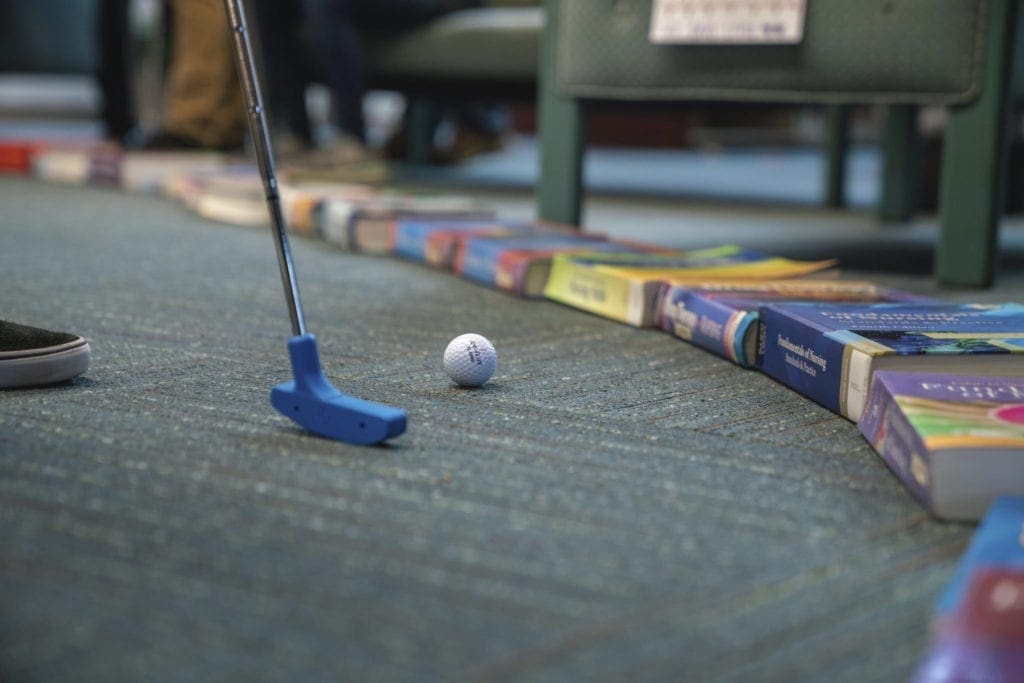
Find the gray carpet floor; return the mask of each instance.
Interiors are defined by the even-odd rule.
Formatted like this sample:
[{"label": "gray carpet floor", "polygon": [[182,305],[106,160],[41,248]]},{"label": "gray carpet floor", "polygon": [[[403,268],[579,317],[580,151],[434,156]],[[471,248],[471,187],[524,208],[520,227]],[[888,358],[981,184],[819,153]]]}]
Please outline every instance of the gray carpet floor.
[{"label": "gray carpet floor", "polygon": [[[931,607],[969,538],[972,527],[934,522],[911,500],[850,423],[775,383],[655,331],[632,329],[551,303],[517,300],[413,263],[343,253],[311,240],[293,241],[310,330],[318,335],[326,372],[343,391],[406,408],[409,431],[386,447],[359,448],[311,437],[274,412],[267,397],[271,386],[290,377],[285,345],[290,332],[268,233],[209,223],[160,198],[4,178],[0,186],[0,315],[20,322],[75,331],[89,338],[95,351],[89,373],[65,387],[0,392],[0,679],[12,681],[380,680],[893,681],[906,679],[926,645]],[[439,363],[447,340],[467,330],[486,334],[500,352],[496,380],[480,390],[457,390],[447,380]]]}]

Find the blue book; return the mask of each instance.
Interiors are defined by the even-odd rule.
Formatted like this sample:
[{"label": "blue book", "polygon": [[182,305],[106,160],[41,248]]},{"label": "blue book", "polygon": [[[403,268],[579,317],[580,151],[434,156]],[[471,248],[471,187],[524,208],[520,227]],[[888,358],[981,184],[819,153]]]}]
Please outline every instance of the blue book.
[{"label": "blue book", "polygon": [[482,219],[478,216],[469,218],[433,219],[426,220],[418,219],[400,220],[395,230],[394,254],[417,262],[426,262],[428,244],[433,236],[443,233],[471,233],[481,231],[521,232],[533,228],[529,223],[494,219]]},{"label": "blue book", "polygon": [[969,546],[959,563],[953,577],[940,598],[936,609],[940,615],[950,614],[960,607],[968,585],[975,573],[984,568],[1009,569],[1024,571],[1024,497],[1005,496],[997,499],[989,509],[975,533]]},{"label": "blue book", "polygon": [[772,303],[807,301],[847,302],[932,301],[927,298],[861,281],[797,279],[781,280],[744,280],[692,283],[667,282],[662,285],[657,304],[657,323],[663,330],[745,367],[755,367],[757,322],[759,307]]},{"label": "blue book", "polygon": [[766,374],[855,422],[862,414],[872,374],[878,369],[982,375],[1024,376],[1024,310],[1020,304],[945,304],[891,303],[861,304],[791,303],[764,306],[760,310],[757,364]]},{"label": "blue book", "polygon": [[[537,296],[542,292],[554,253],[574,250],[579,251],[599,249],[608,244],[604,237],[590,234],[550,231],[518,236],[484,236],[472,237],[462,242],[453,264],[454,269],[462,276],[478,283],[516,293]],[[507,279],[499,277],[500,272],[516,273]],[[528,280],[532,287],[526,287]]]}]

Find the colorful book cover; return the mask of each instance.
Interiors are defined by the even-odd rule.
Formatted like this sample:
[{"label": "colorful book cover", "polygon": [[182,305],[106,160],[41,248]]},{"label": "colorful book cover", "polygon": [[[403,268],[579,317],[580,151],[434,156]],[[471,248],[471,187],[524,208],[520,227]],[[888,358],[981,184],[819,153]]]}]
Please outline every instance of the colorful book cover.
[{"label": "colorful book cover", "polygon": [[872,373],[881,369],[1014,376],[1021,374],[1024,346],[1024,306],[1017,304],[934,304],[900,303],[853,304],[821,303],[792,303],[767,305],[760,309],[757,364],[766,374],[855,422],[862,414]]},{"label": "colorful book cover", "polygon": [[758,308],[769,303],[818,300],[836,302],[929,301],[927,298],[861,281],[817,280],[803,280],[735,281],[691,283],[667,282],[662,285],[657,298],[657,323],[663,330],[745,367],[755,367]]},{"label": "colorful book cover", "polygon": [[464,249],[465,242],[470,239],[480,237],[504,237],[521,236],[538,233],[537,226],[530,223],[502,222],[498,221],[487,226],[466,230],[442,230],[430,235],[427,240],[425,251],[425,259],[427,263],[436,267],[451,270],[455,270],[455,265]]},{"label": "colorful book cover", "polygon": [[45,141],[39,140],[11,139],[2,139],[0,143],[0,172],[20,174],[26,174],[31,171],[33,162],[36,156],[47,149],[51,145]]},{"label": "colorful book cover", "polygon": [[587,234],[552,231],[541,231],[527,235],[471,237],[461,242],[453,261],[453,270],[468,279],[487,286],[499,288],[497,272],[502,257],[512,252],[519,252],[518,258],[522,259],[534,255],[539,259],[551,260],[553,254],[567,250],[589,249],[605,241],[603,236]]},{"label": "colorful book cover", "polygon": [[408,221],[493,220],[495,212],[478,204],[455,198],[449,201],[442,197],[401,197],[393,195],[357,201],[331,199],[324,202],[319,213],[319,232],[326,241],[348,250],[369,253],[390,253],[396,248],[398,224]]},{"label": "colorful book cover", "polygon": [[971,576],[962,600],[957,609],[939,622],[936,641],[912,679],[914,683],[967,682],[977,681],[1009,683],[1024,680],[1024,571],[1004,568],[988,567],[976,570]]},{"label": "colorful book cover", "polygon": [[835,261],[798,261],[777,257],[731,245],[708,249],[651,253],[559,255],[555,257],[544,294],[550,299],[621,322],[641,327],[654,325],[659,290],[665,281],[698,282],[712,280],[759,280],[803,277],[830,268]]},{"label": "colorful book cover", "polygon": [[464,235],[495,235],[519,233],[534,229],[530,223],[497,219],[458,218],[443,220],[404,220],[396,227],[394,254],[413,261],[429,263],[441,267],[451,267],[451,255],[458,237]]},{"label": "colorful book cover", "polygon": [[973,536],[968,548],[961,558],[952,579],[943,592],[937,604],[937,613],[948,616],[960,608],[971,577],[982,568],[989,567],[1024,571],[1024,496],[1002,496],[991,505]]},{"label": "colorful book cover", "polygon": [[977,521],[1000,495],[1024,495],[1024,378],[906,372],[878,371],[873,378],[865,407],[858,424],[860,430],[890,468],[924,506],[941,518]]},{"label": "colorful book cover", "polygon": [[119,160],[120,165],[118,178],[122,189],[137,192],[152,192],[159,191],[166,177],[179,173],[215,170],[228,164],[228,158],[220,152],[194,150],[196,151],[126,151],[121,154]]}]

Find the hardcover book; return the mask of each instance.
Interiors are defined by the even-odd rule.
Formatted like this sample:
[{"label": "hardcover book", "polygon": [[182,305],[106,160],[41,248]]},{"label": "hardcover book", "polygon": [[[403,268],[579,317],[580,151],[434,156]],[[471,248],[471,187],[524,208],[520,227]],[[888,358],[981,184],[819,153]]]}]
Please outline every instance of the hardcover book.
[{"label": "hardcover book", "polygon": [[462,197],[383,195],[366,200],[358,201],[330,199],[320,204],[318,232],[327,241],[344,249],[369,253],[390,253],[395,249],[397,226],[404,221],[441,221],[467,219],[484,221],[494,219],[494,211],[479,203]]},{"label": "hardcover book", "polygon": [[657,298],[657,323],[663,330],[745,367],[753,367],[756,361],[757,323],[759,306],[774,302],[815,300],[841,302],[928,301],[925,297],[879,286],[871,282],[855,281],[798,279],[792,280],[700,282],[696,283],[667,282],[663,284]]},{"label": "hardcover book", "polygon": [[160,190],[164,179],[171,175],[183,173],[214,170],[226,166],[227,160],[224,154],[210,151],[126,151],[118,155],[120,186],[125,190],[139,192],[154,192]]},{"label": "hardcover book", "polygon": [[443,220],[404,220],[396,227],[394,253],[399,256],[418,262],[425,262],[442,267],[451,267],[451,259],[458,236],[467,235],[499,235],[520,233],[532,229],[531,224],[524,222],[508,221],[499,219],[456,218]]},{"label": "hardcover book", "polygon": [[952,578],[940,597],[937,606],[938,615],[949,615],[961,608],[971,577],[982,568],[989,567],[1024,572],[1024,497],[1014,496],[1004,496],[996,500],[989,509],[975,532],[968,548],[962,556]]},{"label": "hardcover book", "polygon": [[352,202],[371,201],[377,194],[377,190],[371,186],[351,183],[317,183],[295,184],[288,182],[282,182],[278,185],[282,212],[289,230],[299,234],[314,236],[318,235],[319,227],[319,210],[324,203],[332,200]]},{"label": "hardcover book", "polygon": [[0,144],[0,172],[26,174],[31,171],[34,158],[50,146],[47,142],[40,140],[8,139],[1,139]]},{"label": "hardcover book", "polygon": [[1017,304],[931,304],[897,303],[854,304],[820,303],[771,304],[760,309],[757,365],[770,376],[853,421],[859,420],[864,406],[871,377],[876,370],[893,370],[1019,376],[1024,368],[1024,306]]},{"label": "hardcover book", "polygon": [[665,282],[699,282],[711,280],[759,280],[803,277],[826,269],[834,265],[834,261],[794,261],[728,245],[709,249],[689,251],[663,251],[659,253],[595,254],[560,255],[555,257],[544,294],[550,299],[615,320],[639,327],[652,326],[655,322],[658,293]]},{"label": "hardcover book", "polygon": [[446,229],[435,231],[427,237],[424,249],[425,262],[439,268],[454,270],[459,255],[464,249],[465,242],[469,239],[479,237],[509,237],[536,233],[539,228],[528,222],[495,221],[485,225],[478,224],[467,229]]},{"label": "hardcover book", "polygon": [[916,683],[928,683],[970,681],[987,681],[1010,682],[1022,680],[1024,672],[1024,571],[1001,568],[979,568],[971,577],[962,603],[955,612],[939,621],[935,642],[913,678]]},{"label": "hardcover book", "polygon": [[525,235],[501,236],[481,236],[468,238],[459,244],[453,262],[453,270],[468,279],[484,285],[520,294],[516,282],[498,278],[499,268],[504,258],[506,269],[517,268],[523,281],[531,262],[546,273],[554,254],[571,250],[590,250],[605,242],[605,237],[597,235],[554,231],[541,231]]},{"label": "hardcover book", "polygon": [[47,182],[77,185],[86,185],[90,179],[92,149],[88,146],[62,146],[41,150],[31,158],[32,174],[37,178]]},{"label": "hardcover book", "polygon": [[1024,495],[1024,379],[1018,378],[906,372],[878,371],[872,380],[866,404],[858,425],[860,430],[889,467],[923,505],[939,517],[963,520],[980,519],[996,498],[1002,495]]}]

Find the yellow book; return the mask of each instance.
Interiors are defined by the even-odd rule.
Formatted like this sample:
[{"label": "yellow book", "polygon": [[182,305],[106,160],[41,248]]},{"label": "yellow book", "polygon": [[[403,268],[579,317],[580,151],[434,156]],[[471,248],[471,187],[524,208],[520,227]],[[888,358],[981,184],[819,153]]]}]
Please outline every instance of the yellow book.
[{"label": "yellow book", "polygon": [[611,319],[639,327],[653,326],[655,320],[657,295],[662,284],[666,282],[680,283],[721,279],[737,280],[741,279],[762,280],[800,277],[824,271],[835,265],[835,260],[811,261],[798,261],[744,249],[733,244],[708,249],[650,254],[562,254],[555,256],[544,295],[548,298]]}]

